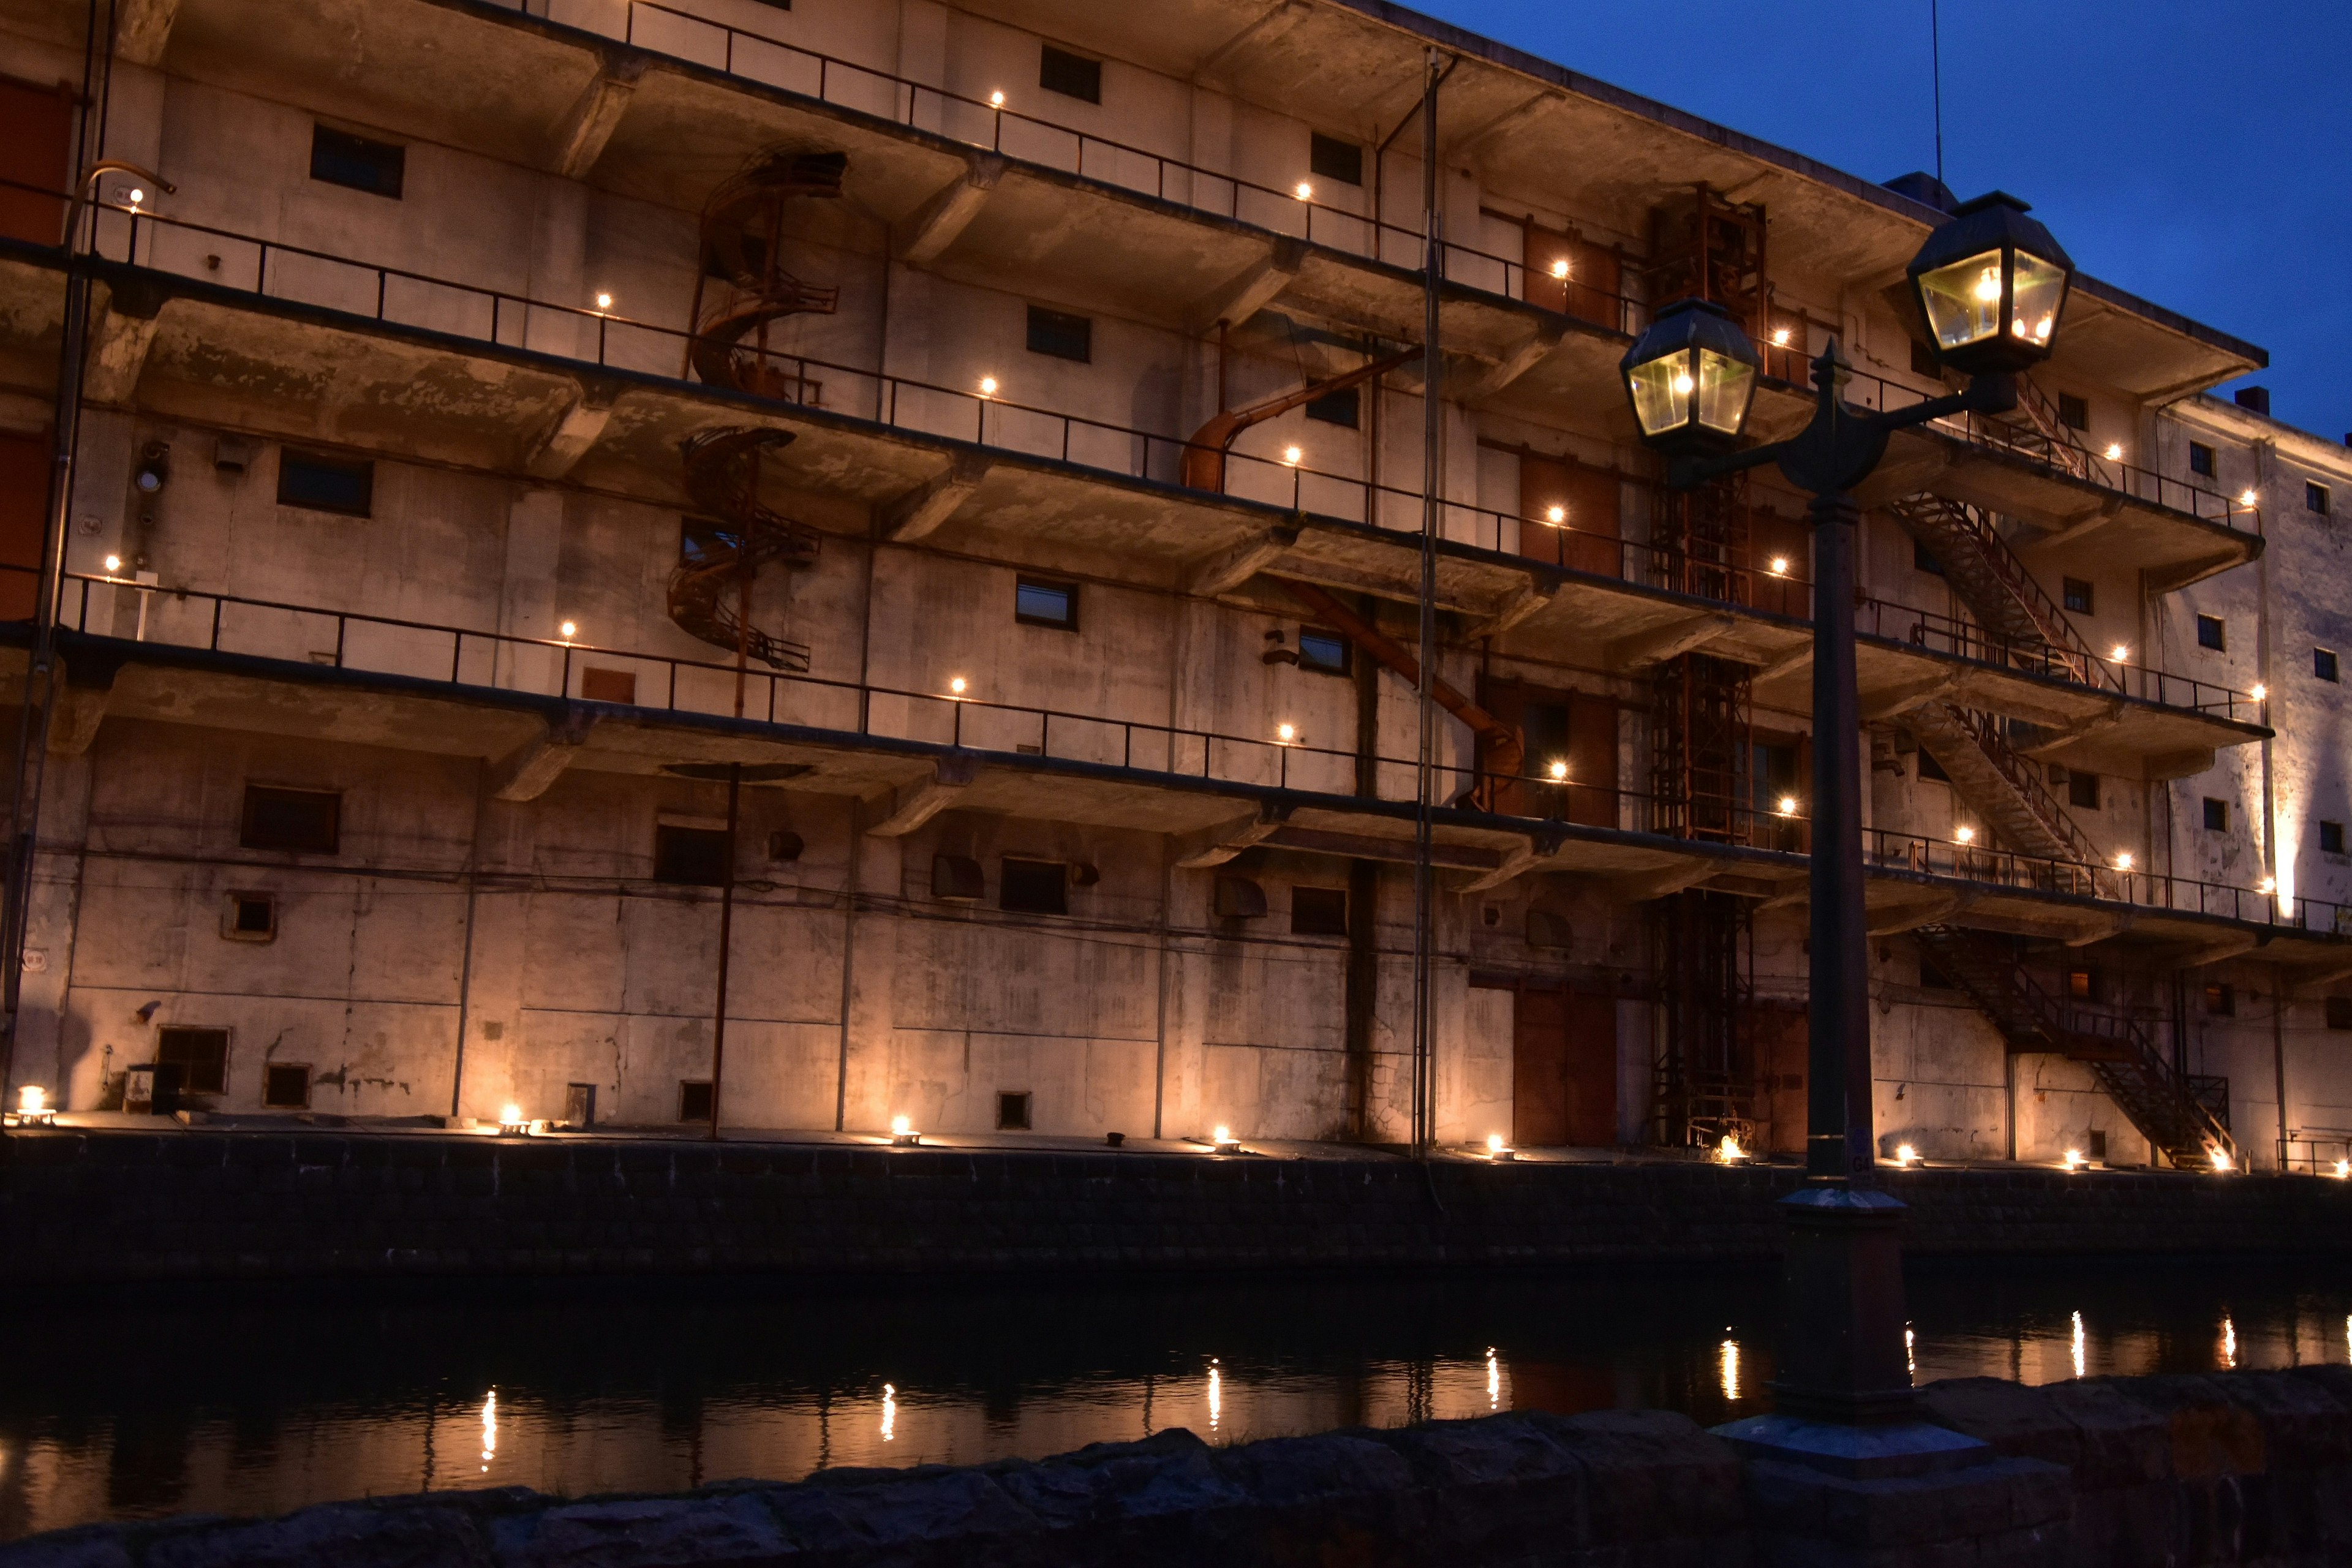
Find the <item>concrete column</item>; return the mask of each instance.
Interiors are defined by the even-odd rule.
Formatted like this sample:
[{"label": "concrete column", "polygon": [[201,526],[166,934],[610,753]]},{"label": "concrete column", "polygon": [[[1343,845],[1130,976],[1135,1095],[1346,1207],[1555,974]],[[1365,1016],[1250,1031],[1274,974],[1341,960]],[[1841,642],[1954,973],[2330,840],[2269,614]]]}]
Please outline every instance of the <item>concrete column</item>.
[{"label": "concrete column", "polygon": [[[875,912],[859,917],[854,946],[847,957],[845,1046],[838,1052],[840,1122],[847,1131],[879,1131],[889,1126],[895,1056],[895,992],[902,918]],[[928,865],[928,836],[917,835],[919,848],[910,853],[908,838],[877,837],[866,834],[856,857],[858,887],[883,909],[891,908],[905,894],[907,865],[917,855]],[[882,813],[870,804],[861,809],[860,820],[872,820]]]},{"label": "concrete column", "polygon": [[[563,617],[557,593],[566,498],[561,491],[533,489],[519,492],[509,509],[498,629],[511,637],[557,638]],[[506,646],[499,649],[496,682],[502,687],[556,694],[562,662],[554,650]]]}]

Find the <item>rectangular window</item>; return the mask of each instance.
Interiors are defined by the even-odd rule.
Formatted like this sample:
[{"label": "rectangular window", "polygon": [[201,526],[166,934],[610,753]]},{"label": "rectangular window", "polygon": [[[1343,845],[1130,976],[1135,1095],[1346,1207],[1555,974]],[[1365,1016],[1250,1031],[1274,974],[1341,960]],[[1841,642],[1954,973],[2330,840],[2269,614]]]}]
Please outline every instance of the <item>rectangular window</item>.
[{"label": "rectangular window", "polygon": [[2319,824],[2318,834],[2319,848],[2324,854],[2345,855],[2345,826],[2341,822],[2322,820]]},{"label": "rectangular window", "polygon": [[2104,972],[2091,967],[2070,968],[2067,976],[2068,994],[2074,999],[2095,1003],[2103,1003],[2107,999]]},{"label": "rectangular window", "polygon": [[2336,682],[2339,681],[2339,669],[2337,655],[2334,650],[2315,647],[2313,651],[2314,676],[2322,681]]},{"label": "rectangular window", "polygon": [[2200,614],[2196,618],[2197,643],[2200,647],[2216,651],[2226,651],[2225,624],[2221,617]]},{"label": "rectangular window", "polygon": [[1010,911],[1062,915],[1067,913],[1067,868],[1064,862],[1007,858],[1002,861],[1000,886],[1000,909]]},{"label": "rectangular window", "polygon": [[2107,1135],[2104,1130],[2092,1130],[2087,1132],[2088,1154],[2092,1160],[2103,1163],[2107,1159]]},{"label": "rectangular window", "polygon": [[1360,145],[1316,132],[1311,134],[1309,166],[1314,176],[1356,186],[1363,184],[1363,153]]},{"label": "rectangular window", "polygon": [[275,900],[273,895],[257,892],[233,892],[228,896],[222,935],[229,940],[265,942],[274,940],[276,930]]},{"label": "rectangular window", "polygon": [[2211,983],[2204,988],[2206,1015],[2215,1016],[2234,1016],[2236,1013],[2236,998],[2233,985],[2228,983]]},{"label": "rectangular window", "polygon": [[1307,887],[1295,887],[1293,890],[1291,931],[1295,934],[1343,937],[1347,935],[1348,897],[1346,889]]},{"label": "rectangular window", "polygon": [[2230,808],[2228,801],[2206,796],[2202,802],[2202,820],[2206,831],[2227,833],[2230,824]]},{"label": "rectangular window", "polygon": [[591,667],[583,669],[581,680],[581,698],[585,700],[634,706],[635,700],[636,676],[635,672]]},{"label": "rectangular window", "polygon": [[713,1085],[708,1080],[680,1080],[679,1087],[677,1120],[681,1122],[709,1122],[712,1117],[714,1102]]},{"label": "rectangular window", "polygon": [[1923,781],[1941,782],[1948,784],[1950,780],[1948,773],[1930,752],[1922,748],[1916,753],[1917,761],[1917,776]]},{"label": "rectangular window", "polygon": [[241,847],[326,854],[338,853],[341,794],[335,792],[283,788],[248,784],[245,789],[240,830]]},{"label": "rectangular window", "polygon": [[2085,580],[2071,577],[2062,579],[2063,608],[2068,612],[2085,615],[2094,613],[2095,594],[2093,584]]},{"label": "rectangular window", "polygon": [[2087,431],[2090,422],[2087,400],[2081,396],[2061,393],[2058,398],[2059,420],[2063,426],[2078,431]]},{"label": "rectangular window", "polygon": [[1101,100],[1101,62],[1066,51],[1045,44],[1041,53],[1040,86],[1047,90],[1098,105]]},{"label": "rectangular window", "polygon": [[1302,627],[1299,637],[1299,665],[1301,668],[1336,675],[1349,675],[1352,666],[1351,643],[1339,634]]},{"label": "rectangular window", "polygon": [[1017,623],[1073,631],[1076,630],[1076,609],[1077,595],[1076,584],[1023,577],[1016,579],[1015,616]]},{"label": "rectangular window", "polygon": [[2305,488],[2306,510],[2313,513],[2325,516],[2328,514],[2330,492],[2327,486],[2307,480]]},{"label": "rectangular window", "polygon": [[215,1095],[226,1093],[226,1058],[229,1037],[226,1029],[167,1026],[159,1029],[155,1065],[173,1075],[174,1086],[181,1093]]},{"label": "rectangular window", "polygon": [[1914,540],[1913,563],[1916,570],[1943,576],[1943,569],[1940,564],[1923,544]]},{"label": "rectangular window", "polygon": [[2206,443],[2190,442],[2189,448],[2189,466],[2192,474],[2210,479],[2217,477],[2217,461],[2215,448]]},{"label": "rectangular window", "polygon": [[2101,775],[2080,769],[2072,769],[2067,777],[2068,802],[2071,806],[2085,810],[2096,810],[2101,808]]},{"label": "rectangular window", "polygon": [[718,887],[725,883],[728,859],[728,835],[724,828],[706,828],[664,824],[656,825],[654,880],[675,885]]},{"label": "rectangular window", "polygon": [[362,518],[372,516],[373,462],[367,459],[349,459],[289,448],[281,448],[277,500],[283,505]]},{"label": "rectangular window", "polygon": [[1026,346],[1029,352],[1082,363],[1091,363],[1091,320],[1087,317],[1031,305],[1027,309]]},{"label": "rectangular window", "polygon": [[312,179],[394,199],[402,197],[404,181],[404,147],[315,125],[310,173]]},{"label": "rectangular window", "polygon": [[308,1065],[271,1063],[265,1067],[263,1102],[266,1107],[275,1109],[308,1109],[310,1097],[310,1069]]},{"label": "rectangular window", "polygon": [[1026,1131],[1031,1129],[1033,1096],[1028,1092],[1000,1091],[997,1096],[997,1129],[1001,1131]]},{"label": "rectangular window", "polygon": [[1307,418],[1354,429],[1360,426],[1360,388],[1349,387],[1320,396],[1305,405],[1304,411]]},{"label": "rectangular window", "polygon": [[2330,996],[2325,999],[2325,1015],[2326,1027],[2332,1030],[2352,1030],[2352,997]]}]

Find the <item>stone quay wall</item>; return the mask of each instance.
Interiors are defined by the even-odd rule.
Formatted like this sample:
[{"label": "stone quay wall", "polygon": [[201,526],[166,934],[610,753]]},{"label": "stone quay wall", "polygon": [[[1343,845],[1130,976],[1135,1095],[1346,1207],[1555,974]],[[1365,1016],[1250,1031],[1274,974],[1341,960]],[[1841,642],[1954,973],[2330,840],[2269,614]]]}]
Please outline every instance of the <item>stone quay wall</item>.
[{"label": "stone quay wall", "polygon": [[[1765,1262],[1778,1256],[1780,1230],[1771,1200],[1800,1184],[1795,1170],[1663,1163],[1563,1165],[1098,1152],[906,1151],[769,1144],[194,1131],[21,1131],[0,1136],[0,1250],[20,1283],[469,1274],[963,1271],[1539,1266],[1604,1260]],[[2352,1184],[2317,1177],[1937,1169],[1887,1173],[1886,1185],[1910,1206],[1908,1247],[1919,1256],[2352,1251]]]},{"label": "stone quay wall", "polygon": [[1984,1463],[1940,1474],[1862,1480],[1750,1458],[1679,1415],[1652,1412],[1505,1415],[1396,1430],[1357,1429],[1214,1449],[1181,1430],[1037,1462],[828,1471],[795,1484],[734,1482],[681,1495],[557,1500],[520,1489],[331,1503],[260,1522],[211,1518],[84,1527],[0,1548],[0,1568],[1825,1568],[1831,1564],[2106,1568],[2339,1564],[2352,1560],[2352,1368],[2327,1366],[2273,1373],[2094,1380],[2029,1388],[1981,1378],[1937,1384],[1922,1392],[1929,1418],[1989,1443]]}]

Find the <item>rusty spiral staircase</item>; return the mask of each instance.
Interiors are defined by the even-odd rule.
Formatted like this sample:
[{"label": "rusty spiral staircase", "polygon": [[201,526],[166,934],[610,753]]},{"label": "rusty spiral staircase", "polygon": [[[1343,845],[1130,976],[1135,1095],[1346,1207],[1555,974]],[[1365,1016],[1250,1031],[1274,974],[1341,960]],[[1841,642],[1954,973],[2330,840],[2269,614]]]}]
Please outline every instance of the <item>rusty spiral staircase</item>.
[{"label": "rusty spiral staircase", "polygon": [[791,433],[751,427],[727,427],[702,432],[682,443],[687,488],[700,515],[688,523],[691,547],[684,551],[668,586],[667,606],[671,620],[701,640],[781,670],[801,672],[809,668],[809,648],[748,625],[740,611],[749,599],[751,581],[765,564],[807,565],[818,555],[818,535],[761,502],[758,494],[765,458],[793,441]]}]

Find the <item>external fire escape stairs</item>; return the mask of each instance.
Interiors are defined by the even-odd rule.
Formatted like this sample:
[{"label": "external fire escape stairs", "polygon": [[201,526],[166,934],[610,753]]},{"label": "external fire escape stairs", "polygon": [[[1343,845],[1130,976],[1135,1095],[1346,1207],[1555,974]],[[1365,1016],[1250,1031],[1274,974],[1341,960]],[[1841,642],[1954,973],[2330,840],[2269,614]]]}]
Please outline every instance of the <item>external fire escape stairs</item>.
[{"label": "external fire escape stairs", "polygon": [[2109,1097],[2145,1137],[2175,1167],[2202,1169],[2238,1163],[2238,1150],[2227,1123],[2226,1080],[2179,1074],[2166,1058],[2147,1025],[2126,1014],[2067,1008],[2032,978],[2008,943],[1949,925],[1923,926],[1914,933],[1929,963],[1994,1024],[2012,1054],[2052,1053],[2091,1066]]},{"label": "external fire escape stairs", "polygon": [[759,500],[759,479],[766,455],[791,443],[791,433],[763,428],[730,427],[703,432],[682,444],[687,488],[705,521],[698,531],[689,523],[689,542],[668,585],[667,608],[673,622],[701,640],[783,671],[801,672],[810,668],[808,647],[745,624],[740,612],[749,597],[751,582],[762,565],[806,566],[816,559],[820,543],[816,533],[768,507]]}]

